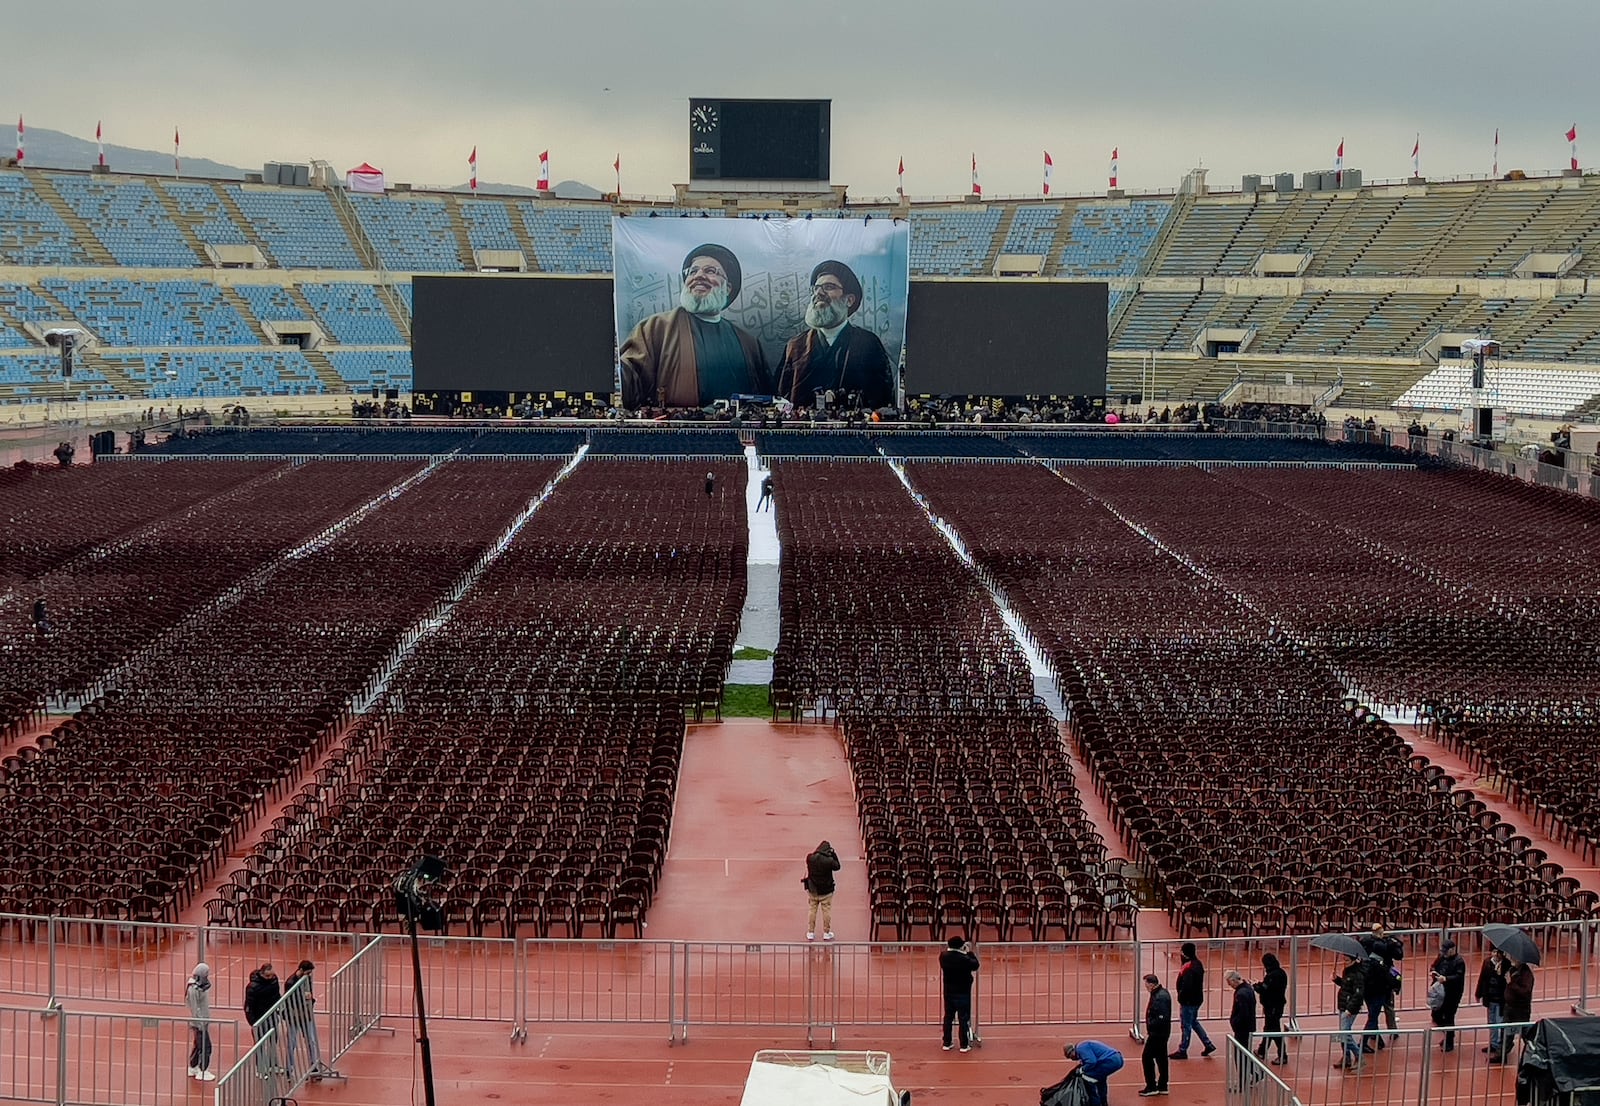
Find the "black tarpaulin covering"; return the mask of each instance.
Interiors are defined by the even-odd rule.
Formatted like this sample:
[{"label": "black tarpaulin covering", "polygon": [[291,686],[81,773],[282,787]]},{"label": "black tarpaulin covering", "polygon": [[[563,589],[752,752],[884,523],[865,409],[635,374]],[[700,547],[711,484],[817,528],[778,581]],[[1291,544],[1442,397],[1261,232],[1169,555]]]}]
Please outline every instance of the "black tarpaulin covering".
[{"label": "black tarpaulin covering", "polygon": [[1600,1017],[1543,1018],[1534,1028],[1534,1036],[1524,1054],[1519,1074],[1532,1091],[1532,1101],[1550,1101],[1554,1096],[1579,1092],[1570,1102],[1600,1104]]}]

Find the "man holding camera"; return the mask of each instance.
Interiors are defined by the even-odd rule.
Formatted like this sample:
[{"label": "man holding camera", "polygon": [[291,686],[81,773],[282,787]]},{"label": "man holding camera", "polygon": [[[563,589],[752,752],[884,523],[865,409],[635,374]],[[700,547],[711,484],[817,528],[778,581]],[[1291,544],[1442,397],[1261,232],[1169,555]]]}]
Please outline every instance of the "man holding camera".
[{"label": "man holding camera", "polygon": [[968,942],[961,936],[953,936],[948,940],[947,947],[940,955],[939,960],[943,981],[944,1014],[942,1026],[944,1052],[952,1049],[952,1025],[959,1019],[959,1046],[962,1053],[970,1052],[971,1001],[974,976],[979,968],[979,961]]}]

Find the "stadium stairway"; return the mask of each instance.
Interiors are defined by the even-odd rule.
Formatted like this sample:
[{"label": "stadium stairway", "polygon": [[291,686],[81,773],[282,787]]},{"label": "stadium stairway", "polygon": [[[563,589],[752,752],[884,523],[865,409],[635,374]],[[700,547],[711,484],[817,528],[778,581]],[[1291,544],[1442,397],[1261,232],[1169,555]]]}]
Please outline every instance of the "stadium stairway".
[{"label": "stadium stairway", "polygon": [[226,187],[213,189],[223,210],[236,226],[240,227],[247,240],[257,248],[273,268],[282,267],[263,237],[259,234],[230,191]]},{"label": "stadium stairway", "polygon": [[348,382],[337,372],[324,351],[307,349],[302,351],[303,356],[314,371],[317,378],[330,393],[342,393],[349,388]]},{"label": "stadium stairway", "polygon": [[463,271],[473,272],[477,270],[469,232],[460,206],[463,201],[458,198],[445,198],[444,206],[449,225],[456,242],[457,252]]},{"label": "stadium stairway", "polygon": [[992,275],[1004,246],[1010,234],[1018,209],[1015,204],[1008,204],[1003,207],[1000,221],[996,229],[983,269],[985,275]]},{"label": "stadium stairway", "polygon": [[249,305],[237,290],[229,286],[218,284],[218,289],[223,301],[233,308],[261,341],[263,345],[274,345],[264,326],[252,311]]},{"label": "stadium stairway", "polygon": [[87,223],[58,192],[51,178],[45,175],[28,175],[37,196],[51,207],[62,219],[84,251],[93,265],[117,266],[116,259],[92,231]]}]

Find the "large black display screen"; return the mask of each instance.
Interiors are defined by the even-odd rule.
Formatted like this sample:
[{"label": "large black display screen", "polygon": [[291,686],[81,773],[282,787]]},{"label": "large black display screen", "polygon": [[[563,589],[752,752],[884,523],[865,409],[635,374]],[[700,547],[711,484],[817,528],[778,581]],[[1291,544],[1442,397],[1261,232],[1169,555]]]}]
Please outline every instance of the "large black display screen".
[{"label": "large black display screen", "polygon": [[1108,351],[1108,286],[1103,283],[1058,283],[1006,281],[912,281],[910,289],[907,323],[905,390],[908,395],[1105,395]]},{"label": "large black display screen", "polygon": [[720,100],[694,99],[689,102],[690,180],[827,181],[830,177],[830,100]]},{"label": "large black display screen", "polygon": [[413,280],[413,387],[415,391],[555,392],[611,394],[615,381],[614,294],[611,279],[497,276],[418,277]]}]

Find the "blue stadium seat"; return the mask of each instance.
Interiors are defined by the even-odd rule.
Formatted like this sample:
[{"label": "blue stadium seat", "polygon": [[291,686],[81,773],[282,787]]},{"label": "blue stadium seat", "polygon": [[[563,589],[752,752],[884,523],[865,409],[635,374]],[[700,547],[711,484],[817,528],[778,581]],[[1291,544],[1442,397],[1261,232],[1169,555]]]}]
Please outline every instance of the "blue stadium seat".
[{"label": "blue stadium seat", "polygon": [[113,398],[114,388],[96,368],[79,365],[70,382],[64,382],[60,375],[60,361],[57,353],[46,353],[0,356],[0,392],[19,399],[48,400],[75,399],[81,395],[96,399]]},{"label": "blue stadium seat", "polygon": [[317,190],[250,187],[231,184],[225,187],[273,259],[284,268],[363,269],[362,265],[326,194]]},{"label": "blue stadium seat", "polygon": [[374,345],[403,345],[406,341],[397,328],[373,285],[356,283],[307,283],[299,286],[302,293],[315,311],[324,328],[335,341],[345,344]]},{"label": "blue stadium seat", "polygon": [[1060,275],[1095,277],[1134,276],[1171,210],[1171,203],[1164,201],[1133,201],[1126,204],[1084,204],[1075,208],[1070,229],[1070,241],[1064,246],[1059,264]]},{"label": "blue stadium seat", "polygon": [[136,355],[126,354],[105,355],[103,360],[135,382],[144,385],[151,399],[214,398],[243,395],[301,395],[324,394],[326,389],[303,354],[299,350],[261,349],[212,352],[175,352]]},{"label": "blue stadium seat", "polygon": [[195,280],[148,282],[121,280],[71,281],[49,277],[40,286],[59,300],[107,346],[258,345],[260,338],[230,304],[225,301],[216,285]]},{"label": "blue stadium seat", "polygon": [[367,237],[376,250],[383,267],[400,272],[458,272],[463,268],[445,204],[441,201],[417,199],[398,199],[385,196],[355,194],[350,197]]},{"label": "blue stadium seat", "polygon": [[264,322],[284,322],[307,321],[305,311],[295,302],[287,289],[281,286],[244,284],[235,286],[234,290],[245,299],[256,318]]},{"label": "blue stadium seat", "polygon": [[1004,254],[1037,255],[1048,256],[1052,249],[1063,208],[1059,205],[1029,205],[1016,208],[1011,226],[1001,250]]},{"label": "blue stadium seat", "polygon": [[514,231],[508,207],[504,202],[496,200],[467,200],[461,202],[460,210],[468,231],[469,242],[472,248],[479,250],[511,250],[520,251],[522,247]]},{"label": "blue stadium seat", "polygon": [[910,222],[910,267],[912,272],[939,275],[985,275],[985,265],[993,247],[1001,216],[1001,208],[995,207],[981,211],[912,212]]},{"label": "blue stadium seat", "polygon": [[[60,313],[55,311],[27,285],[0,285],[0,312],[18,324],[29,322],[48,322]],[[0,348],[19,348],[35,345],[24,332],[16,327],[0,322]]]},{"label": "blue stadium seat", "polygon": [[412,370],[410,350],[370,350],[352,351],[330,350],[327,354],[328,360],[342,379],[347,382],[353,391],[365,391],[375,387],[382,389],[394,388],[408,393],[412,386]]},{"label": "blue stadium seat", "polygon": [[173,199],[181,215],[188,219],[195,234],[202,242],[212,245],[250,245],[249,239],[227,210],[212,185],[204,182],[162,181],[157,185]]},{"label": "blue stadium seat", "polygon": [[0,172],[0,262],[21,265],[80,265],[89,263],[87,255],[57,211],[38,196],[29,180],[20,172]]},{"label": "blue stadium seat", "polygon": [[55,188],[121,265],[141,267],[196,268],[200,261],[149,185],[141,180],[115,180],[63,175],[50,178]]},{"label": "blue stadium seat", "polygon": [[547,208],[524,202],[518,205],[527,230],[532,239],[540,268],[547,272],[570,273],[610,273],[613,267],[611,243],[611,213],[608,207],[569,207]]}]

